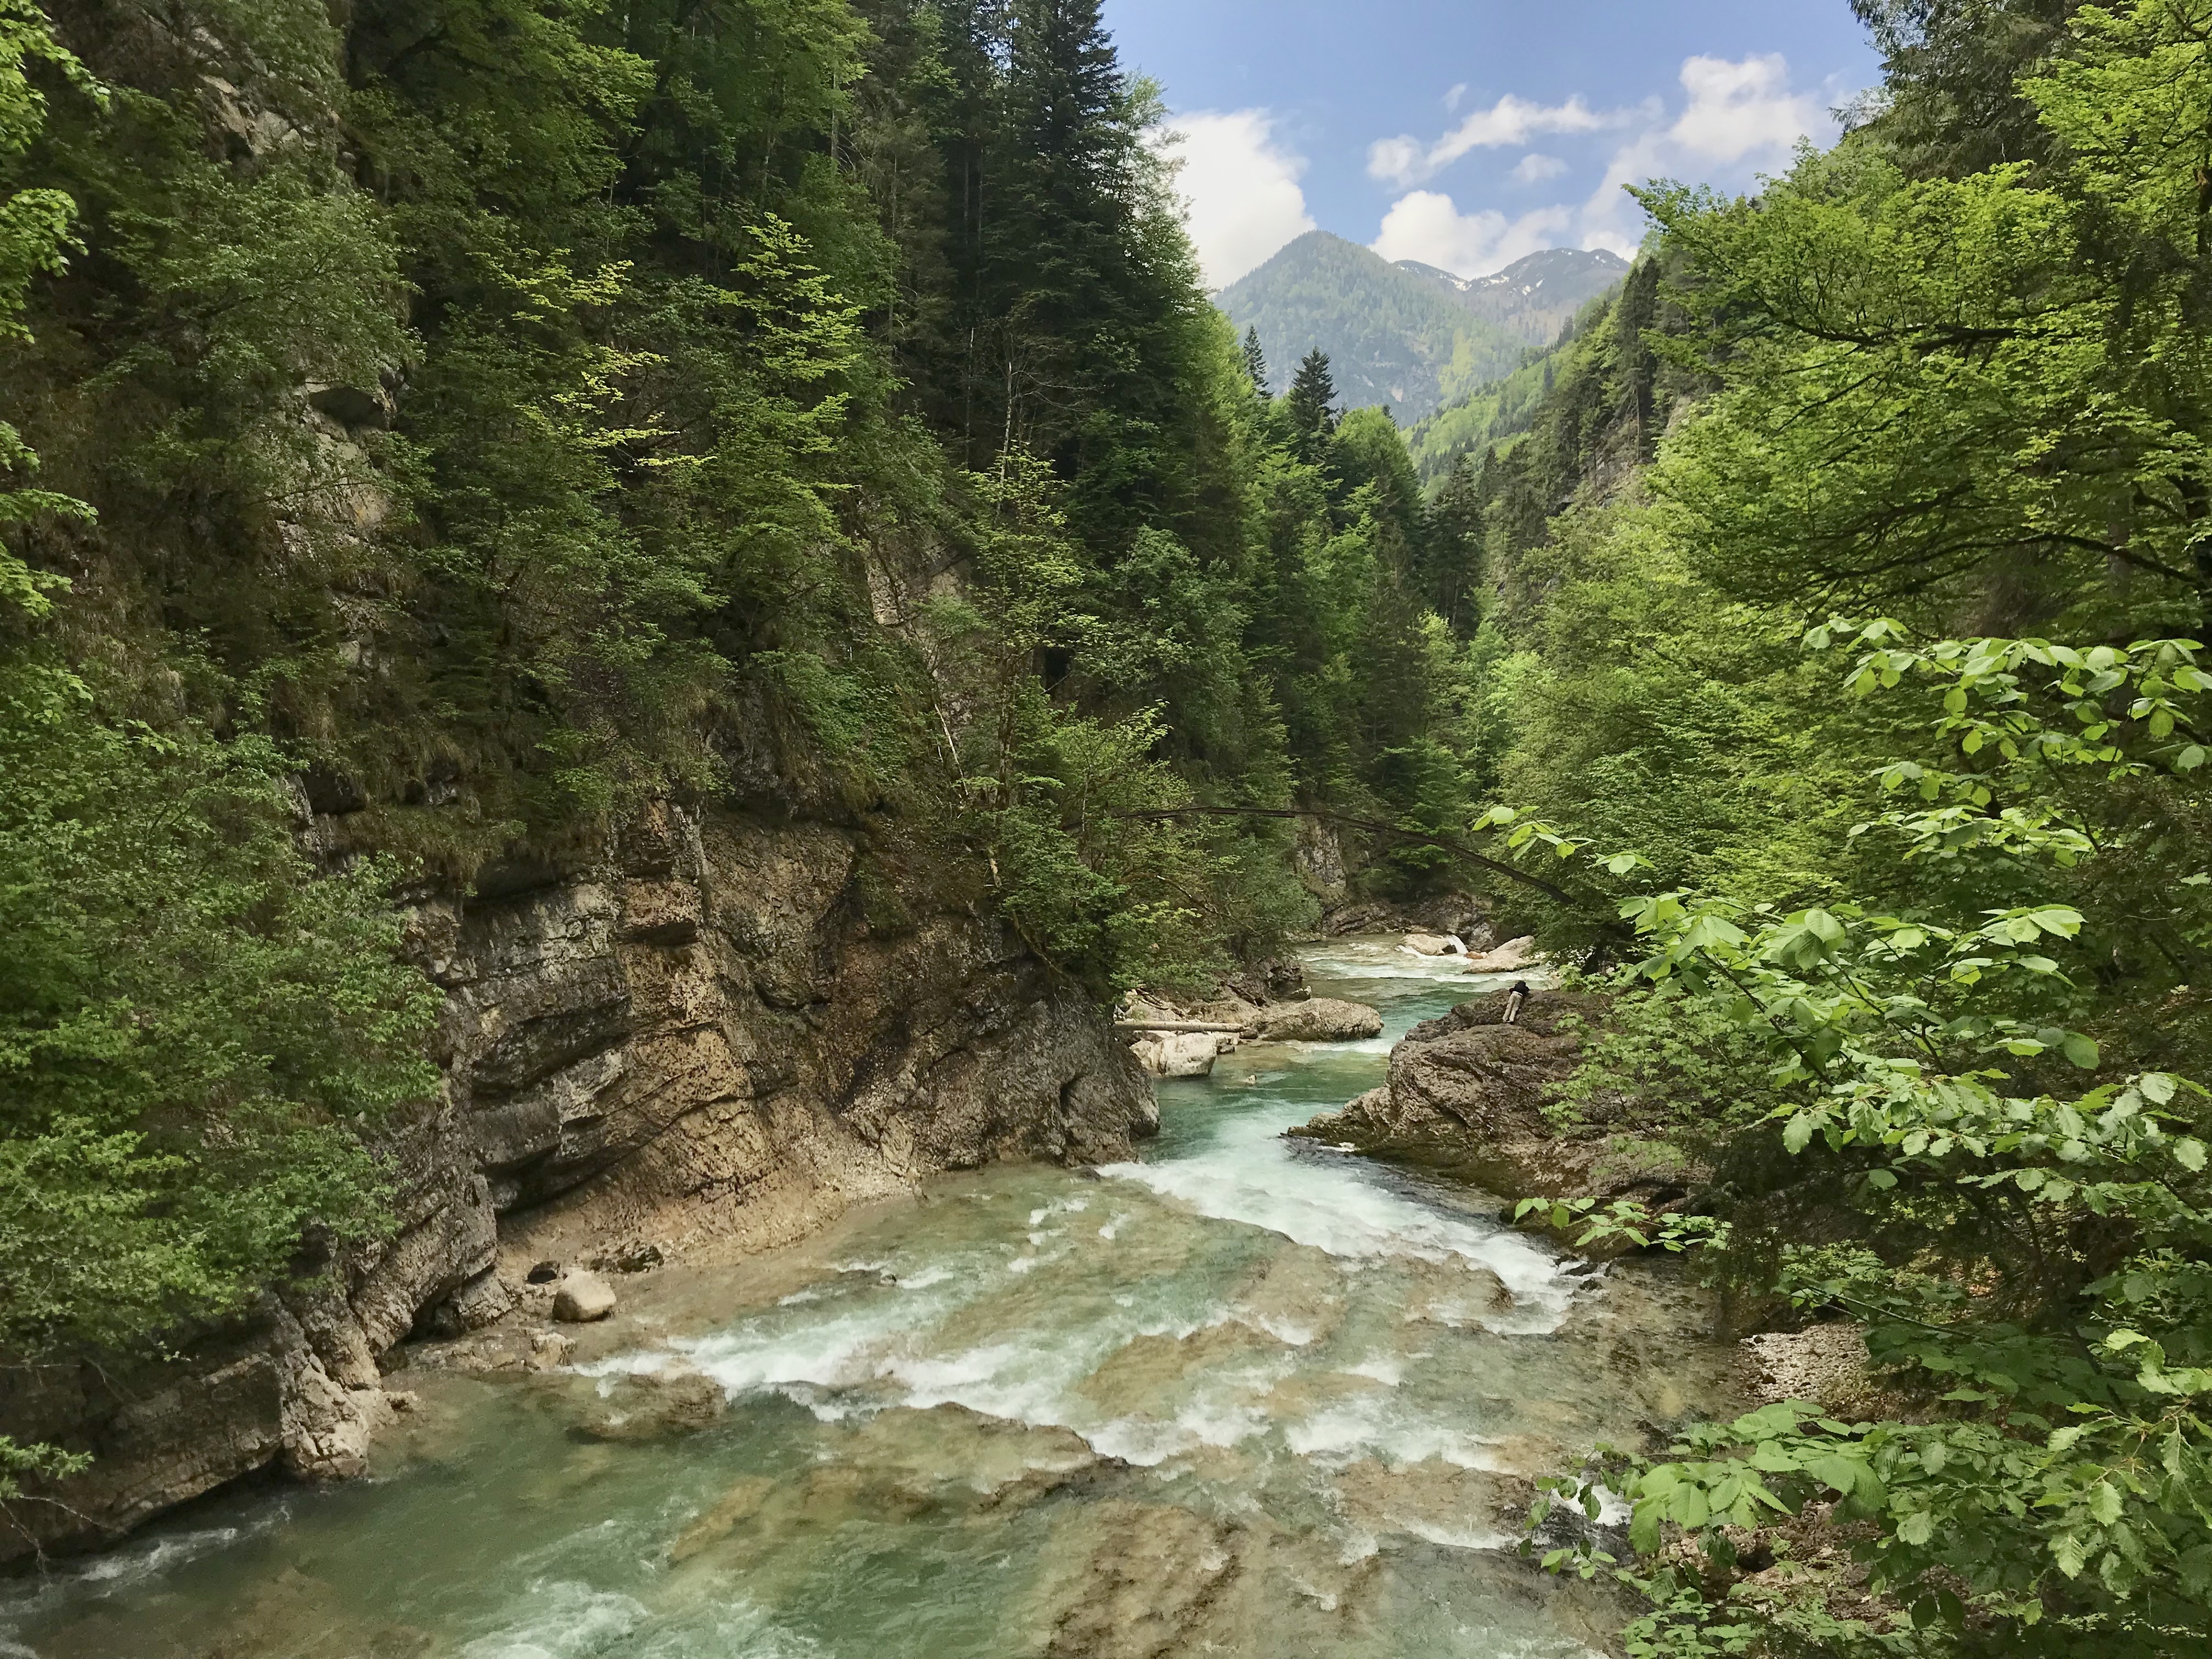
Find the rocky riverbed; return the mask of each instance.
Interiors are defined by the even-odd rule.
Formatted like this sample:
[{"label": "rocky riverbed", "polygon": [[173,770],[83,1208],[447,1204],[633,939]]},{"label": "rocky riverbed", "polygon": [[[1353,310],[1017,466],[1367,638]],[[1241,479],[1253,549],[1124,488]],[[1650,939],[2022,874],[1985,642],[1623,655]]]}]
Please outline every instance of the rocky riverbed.
[{"label": "rocky riverbed", "polygon": [[908,1655],[1124,1658],[1186,1654],[1579,1659],[1603,1651],[1620,1610],[1598,1593],[1537,1572],[1511,1550],[1531,1483],[1594,1438],[1634,1439],[1728,1395],[1733,1354],[1705,1340],[1711,1310],[1662,1264],[1589,1265],[1503,1225],[1483,1193],[1282,1135],[1381,1080],[1393,1039],[1467,996],[1462,968],[1331,945],[1311,957],[1316,992],[1380,1009],[1383,1034],[1353,1044],[1247,1043],[1202,1081],[1160,1085],[1164,1134],[1145,1158],[1086,1172],[1030,1164],[936,1177],[918,1199],[865,1205],[795,1247],[614,1275],[622,1305],[610,1319],[544,1329],[563,1342],[491,1371],[441,1370],[458,1344],[410,1345],[383,1387],[406,1400],[359,1483],[228,1491],[161,1522],[116,1552],[0,1589],[0,1650],[45,1658],[554,1659]]}]

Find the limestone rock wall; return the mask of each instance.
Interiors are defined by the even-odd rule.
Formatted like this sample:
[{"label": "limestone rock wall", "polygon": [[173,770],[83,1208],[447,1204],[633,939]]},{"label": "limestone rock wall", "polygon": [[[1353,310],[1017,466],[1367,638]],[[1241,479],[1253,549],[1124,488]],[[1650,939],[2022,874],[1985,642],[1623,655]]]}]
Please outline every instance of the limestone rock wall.
[{"label": "limestone rock wall", "polygon": [[414,946],[447,999],[439,1042],[447,1084],[441,1097],[389,1134],[401,1225],[388,1243],[338,1261],[315,1287],[270,1297],[249,1320],[183,1340],[173,1359],[136,1367],[0,1369],[0,1432],[94,1453],[89,1474],[12,1504],[0,1529],[0,1557],[101,1544],[163,1510],[256,1469],[321,1480],[356,1475],[387,1410],[379,1365],[410,1333],[456,1334],[501,1318],[530,1259],[652,1245],[671,1256],[702,1248],[758,1249],[792,1240],[855,1202],[899,1194],[932,1173],[1018,1158],[1085,1163],[1125,1158],[1158,1123],[1153,1093],[1102,1012],[988,921],[965,914],[927,915],[885,928],[862,900],[855,837],[829,825],[660,808],[586,870],[513,873],[492,896],[431,898],[413,916]]}]

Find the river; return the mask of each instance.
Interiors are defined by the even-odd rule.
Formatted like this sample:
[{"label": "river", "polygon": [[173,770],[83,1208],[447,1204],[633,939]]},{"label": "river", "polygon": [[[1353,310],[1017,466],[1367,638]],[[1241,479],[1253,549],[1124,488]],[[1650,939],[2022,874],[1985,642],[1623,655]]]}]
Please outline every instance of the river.
[{"label": "river", "polygon": [[933,1182],[921,1201],[871,1206],[793,1249],[711,1270],[670,1268],[622,1285],[625,1308],[560,1374],[491,1379],[401,1372],[386,1380],[420,1396],[365,1481],[323,1490],[262,1485],[204,1499],[103,1556],[0,1585],[0,1655],[60,1659],[1130,1659],[1206,1654],[1246,1659],[1588,1659],[1620,1615],[1599,1591],[1541,1575],[1511,1552],[1530,1482],[1598,1439],[1625,1440],[1715,1401],[1727,1375],[1697,1298],[1659,1267],[1619,1264],[1600,1272],[1500,1223],[1495,1201],[1279,1134],[1377,1084],[1395,1038],[1485,983],[1370,942],[1310,952],[1314,988],[1382,1006],[1384,1037],[1358,1045],[1246,1047],[1206,1081],[1161,1085],[1164,1133],[1139,1162],[1092,1173],[1011,1166]]}]

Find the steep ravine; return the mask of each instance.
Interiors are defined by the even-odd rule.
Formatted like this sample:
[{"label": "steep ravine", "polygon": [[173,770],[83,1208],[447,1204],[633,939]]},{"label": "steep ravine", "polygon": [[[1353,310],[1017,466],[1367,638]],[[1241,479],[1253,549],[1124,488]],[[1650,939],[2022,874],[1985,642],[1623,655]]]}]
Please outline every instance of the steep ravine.
[{"label": "steep ravine", "polygon": [[1077,1164],[1124,1158],[1158,1125],[1153,1094],[1097,1009],[991,923],[964,914],[926,915],[885,931],[856,894],[856,837],[830,825],[659,808],[591,862],[485,896],[431,898],[414,915],[414,947],[447,999],[439,1042],[447,1084],[439,1099],[389,1136],[400,1227],[386,1246],[343,1260],[320,1288],[270,1297],[249,1320],[184,1337],[164,1363],[0,1370],[0,1429],[94,1454],[90,1473],[10,1506],[0,1558],[100,1546],[163,1510],[259,1469],[318,1480],[359,1474],[375,1431],[390,1418],[379,1369],[411,1332],[454,1334],[507,1315],[527,1263],[542,1254],[574,1260],[649,1243],[672,1259],[707,1243],[756,1249],[797,1239],[859,1201],[910,1190],[927,1175],[1012,1158]]}]

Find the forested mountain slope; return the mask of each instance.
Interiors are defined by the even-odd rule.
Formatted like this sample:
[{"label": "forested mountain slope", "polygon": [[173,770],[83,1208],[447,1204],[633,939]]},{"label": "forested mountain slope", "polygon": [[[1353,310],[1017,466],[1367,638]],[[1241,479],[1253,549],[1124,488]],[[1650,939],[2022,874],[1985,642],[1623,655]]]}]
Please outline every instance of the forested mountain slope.
[{"label": "forested mountain slope", "polygon": [[[1331,801],[1374,817],[1466,811],[1431,731],[1445,689],[1420,587],[1434,544],[1401,441],[1386,419],[1266,399],[1204,292],[1147,131],[1157,107],[1120,70],[1092,0],[535,4],[527,0],[11,3],[0,9],[8,524],[0,573],[0,1484],[7,1551],[92,1536],[266,1462],[322,1475],[358,1468],[380,1353],[409,1332],[497,1316],[500,1243],[570,1226],[660,1242],[787,1237],[843,1202],[994,1156],[1122,1157],[1153,1109],[1104,1012],[1117,989],[1199,978],[1264,952],[1311,915],[1282,825],[1157,817],[1187,806]],[[1417,854],[1372,871],[1401,891],[1435,878]]]},{"label": "forested mountain slope", "polygon": [[1352,407],[1385,405],[1401,421],[1412,422],[1516,368],[1532,347],[1548,346],[1578,309],[1619,280],[1627,264],[1607,252],[1557,250],[1529,256],[1502,271],[1472,280],[1411,261],[1393,264],[1360,246],[1318,230],[1301,237],[1215,298],[1239,332],[1255,329],[1269,360],[1285,367],[1317,349],[1328,356],[1344,398]]},{"label": "forested mountain slope", "polygon": [[1585,305],[1612,289],[1630,270],[1630,262],[1607,250],[1552,249],[1528,255],[1495,272],[1469,279],[1410,260],[1397,262],[1398,268],[1424,275],[1450,288],[1470,313],[1499,324],[1532,346],[1547,346]]},{"label": "forested mountain slope", "polygon": [[1434,484],[1448,474],[1462,458],[1505,447],[1528,430],[1554,392],[1563,368],[1571,374],[1576,358],[1589,352],[1588,331],[1613,313],[1608,301],[1593,301],[1562,327],[1559,338],[1547,347],[1529,351],[1522,365],[1503,377],[1483,385],[1458,401],[1447,404],[1415,423],[1407,432],[1407,446],[1425,484]]}]

